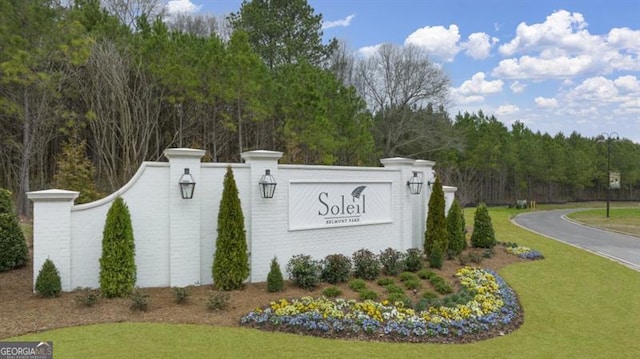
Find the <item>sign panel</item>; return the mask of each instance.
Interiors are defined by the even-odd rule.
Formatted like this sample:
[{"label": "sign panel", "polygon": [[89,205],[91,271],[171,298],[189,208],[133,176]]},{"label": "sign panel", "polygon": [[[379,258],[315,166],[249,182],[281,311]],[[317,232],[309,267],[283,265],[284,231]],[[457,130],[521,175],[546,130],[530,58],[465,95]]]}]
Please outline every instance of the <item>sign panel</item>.
[{"label": "sign panel", "polygon": [[611,172],[610,171],[609,176],[610,189],[620,189],[620,173],[618,172]]},{"label": "sign panel", "polygon": [[351,226],[366,225],[392,222],[392,181],[341,181],[337,182],[325,181],[294,181],[289,182],[289,230],[299,230]]}]

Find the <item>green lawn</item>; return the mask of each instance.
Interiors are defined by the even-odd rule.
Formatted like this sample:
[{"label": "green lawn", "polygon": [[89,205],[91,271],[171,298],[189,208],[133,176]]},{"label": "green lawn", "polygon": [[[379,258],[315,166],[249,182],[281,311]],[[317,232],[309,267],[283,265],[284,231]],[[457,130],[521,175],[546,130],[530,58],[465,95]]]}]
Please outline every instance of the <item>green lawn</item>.
[{"label": "green lawn", "polygon": [[606,218],[606,209],[602,208],[585,210],[580,211],[569,214],[568,217],[578,222],[597,227],[620,232],[631,234],[636,236],[640,236],[640,206],[635,208],[631,207],[627,208],[610,207],[610,217]]},{"label": "green lawn", "polygon": [[[518,293],[525,312],[525,322],[519,330],[506,336],[472,344],[458,345],[428,344],[399,344],[340,341],[277,333],[269,333],[251,329],[210,327],[206,326],[139,323],[120,323],[68,328],[13,338],[12,340],[53,340],[56,358],[291,358],[465,358],[640,358],[640,273],[612,261],[561,243],[532,234],[510,223],[509,218],[518,211],[503,209],[490,209],[498,240],[518,243],[541,251],[547,259],[521,264],[515,264],[501,269],[500,274]],[[466,209],[467,224],[472,224],[473,210]]]}]

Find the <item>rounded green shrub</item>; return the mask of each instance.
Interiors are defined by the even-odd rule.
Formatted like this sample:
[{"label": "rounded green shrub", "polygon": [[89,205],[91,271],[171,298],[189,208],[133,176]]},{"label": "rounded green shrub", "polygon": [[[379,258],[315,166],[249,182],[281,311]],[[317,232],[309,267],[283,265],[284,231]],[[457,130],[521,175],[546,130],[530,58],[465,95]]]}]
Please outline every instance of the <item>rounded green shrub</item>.
[{"label": "rounded green shrub", "polygon": [[378,298],[378,294],[374,291],[367,289],[366,289],[359,292],[359,296],[361,300],[377,300]]},{"label": "rounded green shrub", "polygon": [[342,294],[342,289],[341,291],[338,287],[332,286],[323,290],[323,295],[329,298],[333,298],[338,296]]},{"label": "rounded green shrub", "polygon": [[419,249],[415,248],[411,248],[406,251],[404,262],[405,267],[405,271],[416,272],[423,268],[423,254]]},{"label": "rounded green shrub", "polygon": [[103,296],[108,298],[129,296],[135,288],[136,278],[135,249],[134,237],[129,210],[126,204],[122,198],[118,196],[109,209],[103,233],[102,250],[102,255],[100,259],[100,289]]},{"label": "rounded green shrub", "polygon": [[366,287],[366,283],[364,280],[360,279],[353,279],[348,284],[350,289],[357,292],[364,290]]},{"label": "rounded green shrub", "polygon": [[383,277],[385,278],[380,278],[377,280],[377,284],[383,287],[390,284],[394,284],[394,280],[392,278],[388,277]]},{"label": "rounded green shrub", "polygon": [[325,258],[322,262],[322,266],[321,279],[331,284],[335,284],[341,282],[345,282],[349,279],[351,271],[352,266],[350,258],[341,254],[333,254],[325,257]]},{"label": "rounded green shrub", "polygon": [[28,257],[28,249],[24,235],[20,227],[11,199],[11,193],[5,189],[0,189],[0,272],[6,271],[23,266],[27,263]]},{"label": "rounded green shrub", "polygon": [[430,279],[436,275],[435,273],[431,271],[426,269],[421,269],[417,274],[419,278],[424,279]]},{"label": "rounded green shrub", "polygon": [[474,223],[473,232],[471,236],[471,243],[473,247],[480,248],[492,248],[496,243],[495,233],[492,224],[491,218],[485,204],[480,204],[476,210],[474,216]]},{"label": "rounded green shrub", "polygon": [[131,303],[130,310],[135,311],[142,311],[146,312],[148,309],[151,302],[149,294],[140,288],[136,288],[131,292],[130,297]]},{"label": "rounded green shrub", "polygon": [[244,217],[238,193],[237,187],[231,167],[229,166],[225,175],[223,183],[223,191],[218,214],[218,223],[216,245],[216,250],[212,270],[212,275],[216,289],[227,291],[241,288],[244,281],[250,274],[246,235],[244,224]]},{"label": "rounded green shrub", "polygon": [[389,284],[384,287],[387,293],[400,293],[404,294],[405,292],[403,288],[395,284]]},{"label": "rounded green shrub", "polygon": [[398,274],[404,270],[405,266],[405,255],[401,252],[392,248],[388,248],[379,253],[379,260],[382,266],[382,270],[385,274],[394,276]]},{"label": "rounded green shrub", "polygon": [[416,274],[412,272],[403,272],[399,275],[399,279],[404,282],[404,281],[413,280],[417,280],[418,278],[417,274]]},{"label": "rounded green shrub", "polygon": [[406,294],[398,292],[393,292],[388,294],[387,300],[391,303],[397,305],[397,303],[402,303],[403,306],[407,307],[411,307],[411,301],[406,295]]},{"label": "rounded green shrub", "polygon": [[268,292],[279,292],[283,290],[284,286],[284,282],[282,273],[278,262],[276,256],[271,260],[270,270],[267,277],[267,288]]},{"label": "rounded green shrub", "polygon": [[287,265],[287,271],[289,274],[291,281],[297,286],[304,289],[313,289],[320,281],[321,268],[319,263],[311,258],[311,256],[301,254],[292,257]]},{"label": "rounded green shrub", "polygon": [[36,281],[35,287],[36,293],[42,297],[46,298],[50,298],[55,297],[59,295],[61,291],[61,280],[60,275],[54,263],[50,259],[46,259],[41,268],[38,274]]},{"label": "rounded green shrub", "polygon": [[353,253],[354,277],[369,280],[373,280],[377,278],[380,274],[380,263],[376,255],[367,249],[361,249]]},{"label": "rounded green shrub", "polygon": [[422,288],[422,284],[420,280],[416,278],[417,279],[413,279],[405,281],[404,284],[405,288],[409,289],[410,290],[417,290],[421,288]]}]

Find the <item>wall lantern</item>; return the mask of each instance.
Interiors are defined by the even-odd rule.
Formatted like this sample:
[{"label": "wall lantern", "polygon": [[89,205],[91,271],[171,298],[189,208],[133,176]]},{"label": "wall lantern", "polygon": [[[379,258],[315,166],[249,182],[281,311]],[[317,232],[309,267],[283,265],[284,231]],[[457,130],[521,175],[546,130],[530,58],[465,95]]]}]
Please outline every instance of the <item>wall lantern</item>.
[{"label": "wall lantern", "polygon": [[196,183],[190,173],[189,168],[185,168],[184,173],[181,177],[179,182],[181,193],[182,199],[192,199]]},{"label": "wall lantern", "polygon": [[409,190],[412,195],[418,195],[422,192],[421,191],[423,185],[423,182],[419,176],[418,178],[418,172],[413,171],[413,175],[407,183]]},{"label": "wall lantern", "polygon": [[277,183],[274,178],[270,173],[270,169],[266,169],[264,174],[261,178],[259,182],[261,197],[264,198],[273,198]]}]

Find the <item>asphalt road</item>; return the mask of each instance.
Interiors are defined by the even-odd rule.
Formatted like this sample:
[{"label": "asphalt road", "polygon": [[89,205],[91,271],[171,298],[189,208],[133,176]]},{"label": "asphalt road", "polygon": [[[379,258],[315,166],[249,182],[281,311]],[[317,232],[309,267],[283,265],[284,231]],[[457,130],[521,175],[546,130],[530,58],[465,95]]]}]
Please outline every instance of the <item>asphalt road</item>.
[{"label": "asphalt road", "polygon": [[640,238],[599,229],[575,223],[567,219],[565,215],[577,209],[562,210],[531,212],[516,216],[513,222],[527,229],[550,238],[569,244],[617,261],[635,270],[640,271]]}]

